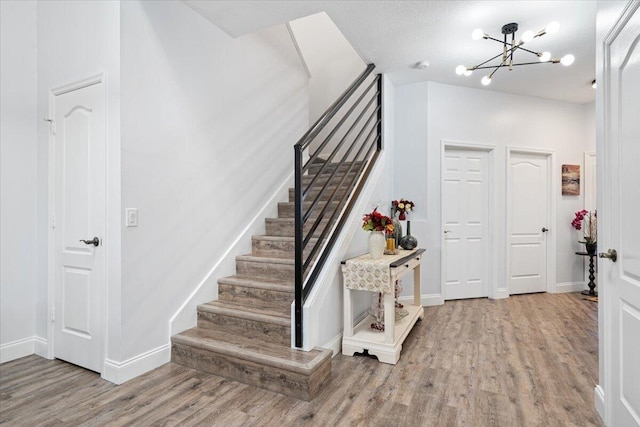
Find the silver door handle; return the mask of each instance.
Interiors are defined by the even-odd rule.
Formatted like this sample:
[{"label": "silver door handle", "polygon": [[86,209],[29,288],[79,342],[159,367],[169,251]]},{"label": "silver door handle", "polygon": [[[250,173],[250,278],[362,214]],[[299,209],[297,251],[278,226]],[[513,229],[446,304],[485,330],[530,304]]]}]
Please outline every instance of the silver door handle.
[{"label": "silver door handle", "polygon": [[83,239],[79,240],[79,241],[88,245],[93,245],[97,247],[100,243],[100,241],[98,237],[94,237],[93,239],[89,240],[85,240]]},{"label": "silver door handle", "polygon": [[599,255],[600,258],[605,258],[609,259],[613,262],[616,262],[617,260],[617,251],[614,249],[610,249],[606,252],[601,252]]}]

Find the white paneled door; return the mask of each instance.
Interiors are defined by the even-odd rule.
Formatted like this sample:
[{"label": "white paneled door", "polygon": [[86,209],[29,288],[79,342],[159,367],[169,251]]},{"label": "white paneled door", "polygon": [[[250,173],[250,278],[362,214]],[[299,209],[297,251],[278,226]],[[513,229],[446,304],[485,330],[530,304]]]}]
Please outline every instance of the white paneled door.
[{"label": "white paneled door", "polygon": [[550,225],[549,212],[550,200],[549,181],[549,156],[544,154],[517,152],[511,152],[508,161],[508,186],[507,203],[509,223],[508,228],[508,245],[509,254],[508,277],[509,294],[517,294],[547,291],[547,235]]},{"label": "white paneled door", "polygon": [[51,106],[54,120],[51,127],[53,150],[55,157],[52,223],[53,231],[53,262],[54,306],[52,312],[54,357],[61,359],[97,372],[101,371],[102,316],[101,305],[104,282],[105,255],[102,240],[105,230],[105,129],[104,84],[99,78],[86,83],[53,91]]},{"label": "white paneled door", "polygon": [[443,267],[444,296],[445,300],[484,297],[488,297],[488,281],[490,261],[489,234],[489,152],[447,147],[444,152],[442,194],[443,242]]},{"label": "white paneled door", "polygon": [[[598,199],[601,222],[599,249],[601,253],[600,266],[600,295],[604,301],[604,373],[605,421],[608,426],[640,427],[640,224],[638,213],[640,209],[640,44],[640,1],[629,2],[622,17],[605,40],[603,78],[604,88],[603,153],[606,175],[603,179],[605,183]],[[617,255],[617,260],[612,256],[614,249]]]}]

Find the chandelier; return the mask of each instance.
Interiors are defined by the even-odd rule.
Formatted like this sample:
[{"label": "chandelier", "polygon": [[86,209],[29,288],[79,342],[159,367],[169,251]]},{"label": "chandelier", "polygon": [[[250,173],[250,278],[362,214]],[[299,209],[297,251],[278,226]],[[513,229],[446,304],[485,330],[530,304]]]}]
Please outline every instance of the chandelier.
[{"label": "chandelier", "polygon": [[[523,45],[538,37],[557,32],[559,28],[559,23],[554,21],[541,30],[537,34],[530,30],[522,33],[520,40],[516,41],[516,33],[518,30],[518,23],[510,23],[503,25],[501,31],[504,36],[503,40],[496,39],[486,34],[480,29],[475,29],[472,33],[472,39],[477,40],[483,39],[497,42],[502,45],[502,52],[472,67],[467,67],[463,65],[456,66],[456,75],[470,76],[475,70],[494,69],[491,73],[485,76],[481,79],[481,83],[486,86],[490,84],[495,73],[501,68],[507,67],[510,71],[516,66],[543,64],[548,63],[555,64],[560,63],[566,66],[571,65],[575,59],[573,55],[568,54],[559,59],[551,57],[551,53],[547,52],[536,52],[523,47]],[[514,52],[521,51],[537,56],[538,61],[514,63]],[[500,57],[500,63],[491,65],[488,65],[490,62]],[[509,35],[511,40],[507,40]]]}]

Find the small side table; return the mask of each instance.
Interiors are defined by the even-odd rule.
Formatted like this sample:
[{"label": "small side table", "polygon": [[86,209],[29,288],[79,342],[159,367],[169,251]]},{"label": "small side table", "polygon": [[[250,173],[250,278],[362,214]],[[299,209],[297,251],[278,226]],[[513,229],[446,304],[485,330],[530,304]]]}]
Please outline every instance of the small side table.
[{"label": "small side table", "polygon": [[595,281],[595,276],[594,259],[597,255],[596,253],[592,254],[585,252],[575,252],[576,255],[585,256],[589,256],[589,280],[588,284],[589,290],[585,290],[581,292],[584,295],[597,296],[597,292],[594,291],[596,286]]},{"label": "small side table", "polygon": [[[424,310],[421,303],[421,259],[425,249],[414,250],[401,250],[398,255],[385,256],[380,259],[371,259],[369,254],[343,261],[343,275],[353,275],[349,271],[349,266],[357,266],[359,271],[367,273],[361,276],[357,275],[358,280],[354,280],[353,286],[349,286],[345,282],[344,291],[344,332],[342,342],[342,354],[349,356],[368,350],[369,354],[377,356],[380,362],[396,365],[399,360],[403,342],[417,321],[424,318]],[[352,294],[353,290],[364,290],[372,292],[382,292],[384,296],[384,332],[373,331],[370,326],[375,319],[370,315],[356,325],[353,324],[353,303]],[[413,304],[406,303],[404,307],[408,312],[407,316],[396,322],[395,313],[395,291],[394,287],[396,280],[413,271],[414,281],[414,297]]]}]

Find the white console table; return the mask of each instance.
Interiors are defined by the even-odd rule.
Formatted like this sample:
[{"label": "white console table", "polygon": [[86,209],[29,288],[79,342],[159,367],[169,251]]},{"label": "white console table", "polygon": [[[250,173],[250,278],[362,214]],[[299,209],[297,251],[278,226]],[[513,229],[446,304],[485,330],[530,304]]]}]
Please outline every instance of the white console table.
[{"label": "white console table", "polygon": [[[380,362],[396,364],[400,357],[403,342],[417,321],[424,318],[424,311],[420,299],[421,294],[420,285],[420,262],[424,249],[416,249],[411,251],[403,250],[397,255],[385,255],[379,259],[373,259],[367,254],[341,262],[344,281],[344,332],[342,342],[342,353],[348,356],[368,350],[369,354],[377,356]],[[373,292],[382,292],[384,296],[384,332],[372,330],[370,325],[377,320],[370,315],[356,325],[353,325],[353,307],[352,290],[365,290]],[[395,309],[395,282],[410,271],[414,272],[414,298],[413,305],[405,304],[404,308],[408,311],[408,315],[396,322]]]}]

